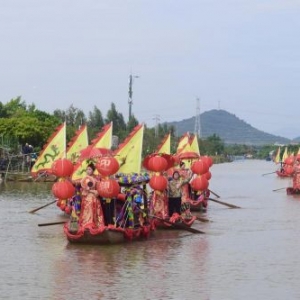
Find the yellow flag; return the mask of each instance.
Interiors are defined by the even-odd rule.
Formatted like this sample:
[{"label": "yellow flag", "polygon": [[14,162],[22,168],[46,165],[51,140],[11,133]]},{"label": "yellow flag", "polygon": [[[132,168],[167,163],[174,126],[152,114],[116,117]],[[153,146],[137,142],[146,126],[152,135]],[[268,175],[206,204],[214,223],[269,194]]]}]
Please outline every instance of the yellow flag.
[{"label": "yellow flag", "polygon": [[297,153],[297,155],[300,154],[300,146]]},{"label": "yellow flag", "polygon": [[92,143],[93,147],[100,148],[104,148],[111,149],[112,145],[112,140],[113,124],[111,121],[110,123],[105,125],[102,130],[94,140],[92,140]]},{"label": "yellow flag", "polygon": [[68,145],[67,154],[67,158],[71,160],[73,163],[77,162],[78,159],[80,155],[80,151],[87,147],[88,145],[88,137],[87,126],[85,125],[83,125],[76,133],[75,135]]},{"label": "yellow flag", "polygon": [[171,134],[169,134],[171,133],[167,134],[164,138],[162,142],[158,147],[156,153],[161,153],[170,154],[171,152]]},{"label": "yellow flag", "polygon": [[196,135],[194,135],[191,139],[190,143],[190,147],[191,151],[196,153],[200,155],[199,145],[198,143],[198,139]]},{"label": "yellow flag", "polygon": [[280,155],[281,149],[282,148],[278,147],[276,155],[274,159],[274,161],[277,165],[280,161]]},{"label": "yellow flag", "polygon": [[62,158],[66,155],[66,123],[62,123],[55,131],[48,140],[46,144],[44,145],[43,150],[37,159],[31,170],[31,175],[34,177],[38,176],[38,173],[45,172],[51,173],[52,164],[56,160]]},{"label": "yellow flag", "polygon": [[281,161],[284,162],[285,160],[288,156],[288,150],[286,146],[284,152],[285,153],[283,153]]},{"label": "yellow flag", "polygon": [[[92,140],[92,142],[91,147],[96,148],[103,148],[110,149],[112,144],[112,122],[110,123],[105,125],[95,139]],[[78,161],[74,167],[74,170],[71,178],[75,181],[81,180],[86,174],[86,169],[89,162],[88,159],[83,159],[85,160]],[[97,171],[95,171],[95,174],[97,174]]]},{"label": "yellow flag", "polygon": [[119,161],[120,167],[118,173],[130,174],[131,173],[140,173],[141,169],[142,151],[143,142],[144,124],[139,124],[141,125],[137,125],[125,140],[114,152],[114,157]]},{"label": "yellow flag", "polygon": [[179,153],[188,145],[189,145],[189,133],[185,133],[180,139],[178,144],[176,153],[178,154]]}]

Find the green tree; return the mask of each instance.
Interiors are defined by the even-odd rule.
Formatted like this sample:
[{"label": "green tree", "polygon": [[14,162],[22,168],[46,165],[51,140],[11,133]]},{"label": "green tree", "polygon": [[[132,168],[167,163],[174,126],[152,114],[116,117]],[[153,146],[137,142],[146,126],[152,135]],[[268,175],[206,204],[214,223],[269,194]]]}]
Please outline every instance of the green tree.
[{"label": "green tree", "polygon": [[126,136],[127,132],[126,131],[126,126],[123,115],[117,111],[114,103],[111,103],[111,107],[109,111],[108,109],[107,115],[105,121],[105,123],[108,123],[113,122],[113,133],[114,135],[118,136],[119,140],[123,140]]}]

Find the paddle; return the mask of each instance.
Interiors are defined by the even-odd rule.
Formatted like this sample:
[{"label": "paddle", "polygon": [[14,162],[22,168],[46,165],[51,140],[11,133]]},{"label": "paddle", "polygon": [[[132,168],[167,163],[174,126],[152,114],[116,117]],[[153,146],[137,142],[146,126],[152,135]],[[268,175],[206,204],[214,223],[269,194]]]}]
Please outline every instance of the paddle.
[{"label": "paddle", "polygon": [[272,190],[272,191],[276,191],[288,188],[286,187],[282,187],[284,188],[280,188]]},{"label": "paddle", "polygon": [[48,226],[62,224],[64,224],[68,221],[57,221],[59,222],[44,223],[41,223],[37,225],[39,226]]},{"label": "paddle", "polygon": [[210,192],[218,198],[220,198],[220,196],[212,191],[213,190],[208,189]]},{"label": "paddle", "polygon": [[29,213],[33,213],[39,210],[52,204],[56,202],[56,200],[53,201],[42,206],[34,209],[30,211],[29,212]]},{"label": "paddle", "polygon": [[192,228],[182,223],[173,223],[169,221],[159,217],[153,215],[149,215],[149,217],[155,218],[172,226],[177,229],[181,229],[189,231],[193,233],[205,234],[205,232]]},{"label": "paddle", "polygon": [[276,173],[278,171],[276,171],[272,172],[263,174],[261,175],[263,176]]},{"label": "paddle", "polygon": [[198,221],[205,222],[212,222],[210,220],[203,217],[196,216],[196,218]]},{"label": "paddle", "polygon": [[220,204],[227,206],[231,208],[241,208],[241,207],[231,204],[225,202],[210,198],[207,198],[207,199]]}]

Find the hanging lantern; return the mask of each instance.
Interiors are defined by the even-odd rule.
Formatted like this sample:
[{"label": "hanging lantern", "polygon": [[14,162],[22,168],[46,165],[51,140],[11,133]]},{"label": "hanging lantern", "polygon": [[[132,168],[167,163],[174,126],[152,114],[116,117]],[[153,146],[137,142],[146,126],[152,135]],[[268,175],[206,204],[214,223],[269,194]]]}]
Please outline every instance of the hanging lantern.
[{"label": "hanging lantern", "polygon": [[120,187],[117,181],[113,179],[104,179],[99,182],[98,181],[97,190],[98,192],[101,197],[106,198],[113,198],[118,196],[120,192]]},{"label": "hanging lantern", "polygon": [[206,177],[206,176],[202,175],[204,176],[198,176],[194,179],[192,180],[191,185],[192,189],[198,191],[202,191],[207,189],[209,185],[209,183]]},{"label": "hanging lantern", "polygon": [[61,177],[69,177],[72,175],[74,168],[74,166],[71,160],[64,158],[60,159],[59,159],[53,162],[51,169],[52,169],[52,173],[56,176]]},{"label": "hanging lantern", "polygon": [[209,167],[207,162],[205,161],[207,160],[200,159],[199,160],[194,162],[191,167],[192,172],[198,175],[201,175],[207,173],[209,171]]},{"label": "hanging lantern", "polygon": [[168,168],[168,164],[167,160],[163,157],[159,155],[154,155],[156,156],[151,157],[148,162],[147,166],[148,170],[155,172],[160,172],[164,171]]},{"label": "hanging lantern", "polygon": [[293,165],[294,161],[294,156],[291,156],[287,157],[284,161],[285,164],[289,165]]},{"label": "hanging lantern", "polygon": [[210,171],[206,172],[204,175],[208,181],[209,180],[210,180],[212,176],[212,175]]},{"label": "hanging lantern", "polygon": [[118,171],[119,167],[119,164],[116,158],[112,156],[104,156],[99,158],[96,164],[96,168],[99,173],[103,176],[109,176],[114,174]]},{"label": "hanging lantern", "polygon": [[286,165],[286,167],[284,169],[286,174],[288,175],[292,175],[294,172],[294,167],[291,165]]},{"label": "hanging lantern", "polygon": [[150,187],[154,190],[162,191],[166,189],[168,184],[167,179],[162,175],[156,175],[152,176],[149,182]]},{"label": "hanging lantern", "polygon": [[209,168],[213,165],[213,161],[212,157],[205,155],[206,156],[201,156],[201,159],[205,159],[203,160],[207,162],[205,163],[207,163]]},{"label": "hanging lantern", "polygon": [[65,181],[59,181],[54,183],[52,187],[52,192],[55,197],[59,199],[66,199],[70,198],[74,195],[75,191],[75,188],[71,182],[67,180],[63,180]]}]

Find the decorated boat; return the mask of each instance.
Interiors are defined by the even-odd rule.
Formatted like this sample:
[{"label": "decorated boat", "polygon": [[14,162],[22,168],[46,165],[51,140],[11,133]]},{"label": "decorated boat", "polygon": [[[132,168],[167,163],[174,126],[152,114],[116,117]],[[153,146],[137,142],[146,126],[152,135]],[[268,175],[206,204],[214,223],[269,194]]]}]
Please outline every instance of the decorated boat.
[{"label": "decorated boat", "polygon": [[[152,219],[148,215],[148,200],[146,187],[150,177],[146,174],[140,174],[140,162],[138,158],[141,157],[143,135],[144,125],[138,125],[118,148],[114,152],[108,151],[93,157],[88,158],[95,163],[97,175],[87,175],[81,178],[80,174],[76,174],[76,179],[80,178],[80,188],[77,196],[70,202],[71,206],[70,220],[64,226],[64,232],[69,242],[74,243],[105,244],[111,244],[146,239],[155,231],[155,225]],[[86,166],[89,168],[91,162]]]},{"label": "decorated boat", "polygon": [[[104,198],[96,200],[102,204],[98,208],[96,214],[98,214],[98,221],[85,222],[86,214],[83,214],[78,218],[71,216],[69,222],[64,225],[64,232],[69,242],[73,243],[96,244],[114,244],[139,240],[144,240],[149,238],[153,233],[155,229],[155,225],[152,219],[148,217],[145,208],[147,205],[146,191],[144,191],[145,182],[141,183],[131,180],[131,184],[126,186],[118,196],[113,198]],[[103,191],[99,191],[101,194]],[[95,216],[95,211],[93,215]]]}]

